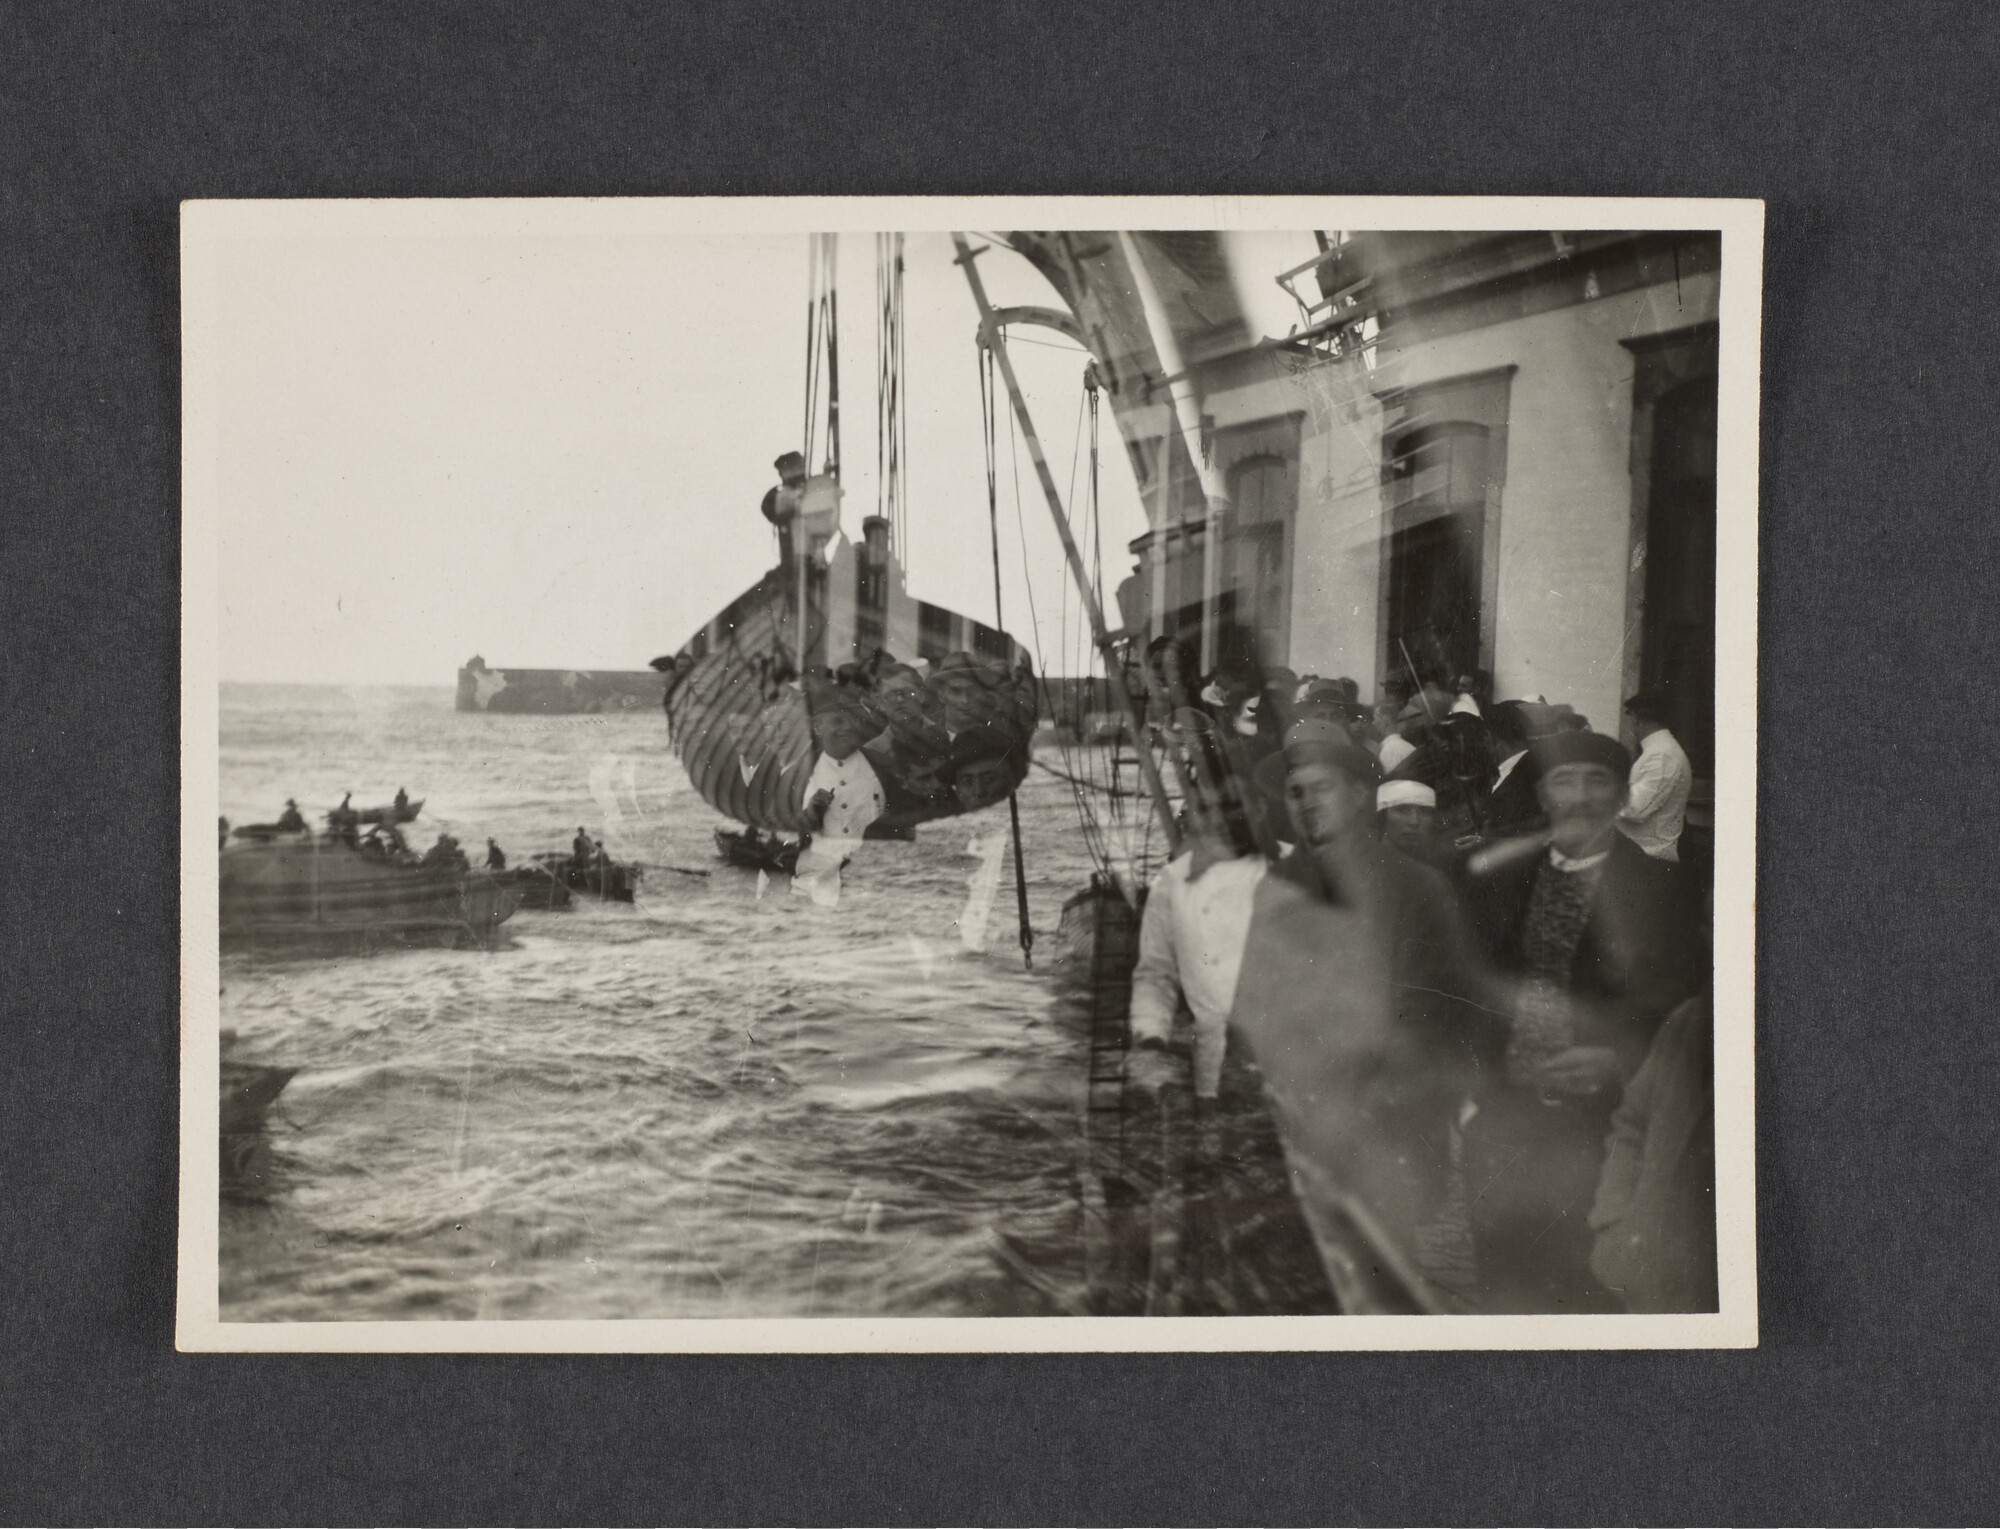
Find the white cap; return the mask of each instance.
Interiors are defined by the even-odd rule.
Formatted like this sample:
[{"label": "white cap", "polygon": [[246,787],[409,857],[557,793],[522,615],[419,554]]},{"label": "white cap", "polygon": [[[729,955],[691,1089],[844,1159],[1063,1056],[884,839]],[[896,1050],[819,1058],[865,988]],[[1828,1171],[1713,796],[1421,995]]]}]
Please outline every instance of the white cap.
[{"label": "white cap", "polygon": [[1377,811],[1384,810],[1394,806],[1409,805],[1436,808],[1436,794],[1432,787],[1417,781],[1409,780],[1390,780],[1381,785],[1377,792]]},{"label": "white cap", "polygon": [[1417,752],[1416,746],[1398,734],[1393,734],[1383,741],[1379,755],[1381,766],[1385,771],[1391,771]]},{"label": "white cap", "polygon": [[1469,714],[1476,717],[1482,715],[1476,700],[1470,693],[1461,693],[1450,707],[1450,714]]}]

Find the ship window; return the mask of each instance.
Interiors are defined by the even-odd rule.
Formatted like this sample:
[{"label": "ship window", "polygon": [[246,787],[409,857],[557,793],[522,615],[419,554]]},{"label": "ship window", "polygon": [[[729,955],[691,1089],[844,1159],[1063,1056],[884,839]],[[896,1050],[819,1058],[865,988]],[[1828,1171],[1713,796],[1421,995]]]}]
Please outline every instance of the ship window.
[{"label": "ship window", "polygon": [[1392,427],[1384,434],[1382,477],[1387,547],[1384,562],[1384,672],[1407,684],[1412,667],[1424,681],[1448,685],[1477,668],[1490,666],[1490,555],[1505,471],[1508,374],[1438,384],[1398,396],[1391,404]]},{"label": "ship window", "polygon": [[1239,464],[1230,474],[1231,544],[1225,584],[1234,597],[1234,619],[1254,638],[1258,654],[1268,663],[1282,662],[1286,654],[1287,616],[1288,527],[1297,498],[1291,462],[1279,457],[1259,457]]},{"label": "ship window", "polygon": [[1005,663],[1011,659],[1011,643],[1004,633],[980,623],[973,623],[973,651],[979,656],[993,661]]},{"label": "ship window", "polygon": [[952,651],[952,616],[949,610],[924,602],[918,605],[918,655],[922,660],[933,661]]}]

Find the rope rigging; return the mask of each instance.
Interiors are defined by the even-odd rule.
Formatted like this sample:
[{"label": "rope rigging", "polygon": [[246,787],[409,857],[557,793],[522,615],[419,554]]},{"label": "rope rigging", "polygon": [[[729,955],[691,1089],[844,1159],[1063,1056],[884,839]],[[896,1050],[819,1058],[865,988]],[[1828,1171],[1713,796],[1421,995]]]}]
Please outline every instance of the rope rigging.
[{"label": "rope rigging", "polygon": [[820,390],[823,384],[827,394],[824,471],[838,478],[840,462],[837,320],[837,234],[816,234],[811,237],[809,255],[805,414],[802,432],[803,454],[810,469],[819,443]]},{"label": "rope rigging", "polygon": [[[1105,684],[1104,655],[1097,650],[1083,606],[1084,594],[1065,581],[1059,593],[1057,667],[1081,679],[1056,683],[1047,678],[1052,667],[1043,649],[1033,581],[1026,584],[1044,710],[1058,725],[1057,746],[1064,768],[1042,767],[1070,786],[1080,834],[1091,861],[1129,898],[1149,882],[1159,851],[1154,813],[1130,809],[1145,801],[1142,789],[1126,773],[1139,765],[1133,751],[1153,747],[1145,738],[1132,739],[1126,727],[1107,749],[1093,742],[1095,703]],[[1081,509],[1090,552],[1089,584],[1102,608],[1104,598],[1101,499],[1100,390],[1093,370],[1085,368],[1075,423],[1068,501],[1077,503],[1079,469],[1088,461]],[[979,371],[991,547],[995,571],[996,613],[999,607],[997,516],[998,481],[997,410],[1001,407],[991,351],[983,351]],[[1009,412],[1009,467],[1023,570],[1031,566],[1021,492],[1020,444]]]},{"label": "rope rigging", "polygon": [[905,349],[903,233],[876,235],[877,359],[877,514],[889,522],[893,544],[898,548],[907,568],[908,537],[906,476],[907,436],[904,402]]},{"label": "rope rigging", "polygon": [[[982,409],[982,428],[989,507],[989,523],[995,603],[995,629],[1005,631],[997,525],[997,450],[995,408],[997,390],[994,385],[992,350],[981,348],[979,369]],[[1034,937],[1028,903],[1018,800],[1018,793],[1010,793],[1008,798],[1018,906],[1018,938],[1026,966],[1032,970]],[[1018,475],[1016,471],[1016,508],[1019,517]],[[1033,622],[1032,594],[1030,590],[1031,626]],[[1038,652],[1038,688],[1040,683]]]}]

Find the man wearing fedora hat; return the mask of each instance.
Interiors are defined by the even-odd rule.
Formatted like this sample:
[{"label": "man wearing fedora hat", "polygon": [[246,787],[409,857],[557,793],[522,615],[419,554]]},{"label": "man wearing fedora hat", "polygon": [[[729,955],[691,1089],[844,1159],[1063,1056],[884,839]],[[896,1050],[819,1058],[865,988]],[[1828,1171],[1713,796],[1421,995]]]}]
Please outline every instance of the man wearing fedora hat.
[{"label": "man wearing fedora hat", "polygon": [[[1486,982],[1446,880],[1384,844],[1375,815],[1380,766],[1336,721],[1308,717],[1287,731],[1282,752],[1261,763],[1255,776],[1293,848],[1258,885],[1231,1020],[1256,1053],[1328,1276],[1347,1311],[1467,1309],[1473,1289],[1469,1224],[1452,1144],[1458,1118],[1477,1083],[1482,1057],[1497,1056],[1505,1041],[1497,1003]],[[1387,1294],[1377,1276],[1389,1270]]]},{"label": "man wearing fedora hat", "polygon": [[1517,982],[1504,1066],[1486,1076],[1467,1133],[1469,1177],[1476,1190],[1473,1226],[1484,1309],[1520,1312],[1615,1310],[1618,1304],[1590,1272],[1591,1233],[1586,1219],[1602,1167],[1611,1116],[1663,1018],[1696,988],[1692,941],[1677,870],[1643,853],[1616,825],[1627,796],[1629,757],[1616,738],[1567,728],[1535,740],[1520,768],[1530,770],[1548,835],[1521,841],[1469,866],[1466,893],[1475,929],[1492,963]]}]

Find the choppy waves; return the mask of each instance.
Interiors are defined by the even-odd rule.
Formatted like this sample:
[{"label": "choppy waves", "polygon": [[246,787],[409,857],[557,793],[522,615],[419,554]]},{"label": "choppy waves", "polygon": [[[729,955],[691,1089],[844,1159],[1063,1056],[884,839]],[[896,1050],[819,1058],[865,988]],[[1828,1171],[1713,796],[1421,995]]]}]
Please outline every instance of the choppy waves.
[{"label": "choppy waves", "polygon": [[[287,795],[317,813],[351,789],[364,802],[407,788],[427,800],[419,841],[448,828],[474,849],[493,833],[514,857],[565,845],[579,823],[602,835],[614,854],[652,866],[639,905],[515,915],[498,952],[410,951],[341,959],[226,959],[222,1012],[249,1056],[299,1069],[275,1112],[264,1192],[224,1204],[221,1301],[229,1320],[1046,1313],[1082,1299],[1077,1235],[1078,1042],[1053,1024],[1047,980],[1025,973],[1015,944],[1012,873],[1004,874],[981,953],[961,939],[974,837],[1005,833],[1005,809],[924,829],[917,845],[866,845],[848,870],[841,906],[822,910],[713,859],[714,813],[687,789],[656,717],[549,719],[457,715],[446,690],[354,692],[229,687],[223,702],[222,807],[236,822],[271,817]],[[1032,776],[1022,805],[1035,926],[1048,941],[1063,898],[1088,875],[1063,787]]]}]

